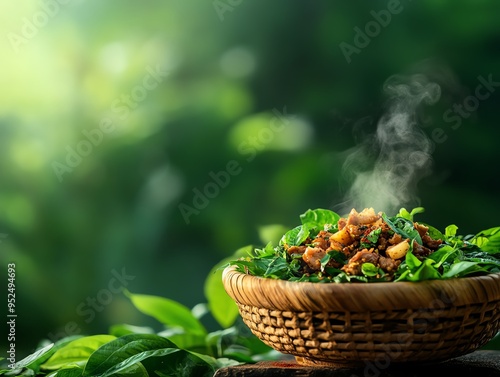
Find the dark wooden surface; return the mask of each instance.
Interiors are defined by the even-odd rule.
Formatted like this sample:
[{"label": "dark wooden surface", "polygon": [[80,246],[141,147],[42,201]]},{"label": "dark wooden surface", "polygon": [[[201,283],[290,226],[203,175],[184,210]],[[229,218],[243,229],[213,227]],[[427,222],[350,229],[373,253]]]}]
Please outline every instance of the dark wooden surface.
[{"label": "dark wooden surface", "polygon": [[284,361],[262,362],[218,369],[214,377],[322,377],[330,376],[337,377],[426,377],[439,375],[444,376],[500,377],[500,351],[476,351],[476,352],[454,359],[439,363],[426,365],[418,364],[394,366],[371,363],[367,363],[363,366],[355,368],[341,368],[301,366],[292,360]]}]

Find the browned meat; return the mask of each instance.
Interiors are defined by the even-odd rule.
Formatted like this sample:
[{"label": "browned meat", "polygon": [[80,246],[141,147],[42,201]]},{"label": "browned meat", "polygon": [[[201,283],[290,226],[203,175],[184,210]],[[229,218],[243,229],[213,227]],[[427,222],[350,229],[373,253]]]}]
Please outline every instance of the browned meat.
[{"label": "browned meat", "polygon": [[400,260],[396,260],[382,256],[381,255],[378,261],[379,265],[380,268],[386,272],[392,272],[396,271],[401,262]]},{"label": "browned meat", "polygon": [[337,223],[338,227],[338,230],[342,230],[347,224],[347,219],[345,218],[340,218]]},{"label": "browned meat", "polygon": [[432,250],[422,245],[421,245],[414,241],[413,243],[413,247],[412,251],[414,255],[420,258],[423,258],[427,256],[432,253]]},{"label": "browned meat", "polygon": [[302,257],[303,259],[308,265],[311,268],[318,271],[321,269],[321,259],[326,256],[326,251],[320,248],[314,247],[307,247]]},{"label": "browned meat", "polygon": [[355,209],[352,209],[347,219],[347,225],[353,225],[370,224],[375,222],[380,219],[381,215],[375,213],[373,208],[365,208],[362,212],[358,213]]},{"label": "browned meat", "polygon": [[362,275],[362,273],[361,264],[358,262],[350,262],[342,267],[341,270],[342,270],[348,274],[351,275]]},{"label": "browned meat", "polygon": [[287,249],[287,253],[290,255],[295,254],[303,254],[306,250],[307,246],[292,246]]},{"label": "browned meat", "polygon": [[436,250],[442,244],[442,240],[436,240],[432,239],[429,235],[425,235],[423,236],[422,237],[422,241],[424,245],[431,249]]},{"label": "browned meat", "polygon": [[415,228],[418,232],[420,236],[421,237],[422,237],[427,233],[429,228],[423,225],[416,222],[415,221],[414,226]]},{"label": "browned meat", "polygon": [[389,243],[393,245],[398,244],[403,240],[401,235],[397,233],[393,233],[395,234],[388,240]]},{"label": "browned meat", "polygon": [[379,254],[364,249],[364,250],[358,252],[349,260],[348,264],[344,265],[341,269],[348,274],[353,275],[362,275],[362,271],[361,267],[363,263],[372,263],[376,266],[379,259]]},{"label": "browned meat", "polygon": [[320,231],[316,237],[312,242],[313,246],[318,247],[324,250],[328,249],[330,247],[330,243],[329,240],[332,235],[332,233],[322,230],[324,231]]},{"label": "browned meat", "polygon": [[366,249],[363,250],[358,252],[348,261],[351,262],[360,262],[364,263],[367,262],[375,264],[377,264],[379,258],[379,254],[377,253],[371,252]]}]

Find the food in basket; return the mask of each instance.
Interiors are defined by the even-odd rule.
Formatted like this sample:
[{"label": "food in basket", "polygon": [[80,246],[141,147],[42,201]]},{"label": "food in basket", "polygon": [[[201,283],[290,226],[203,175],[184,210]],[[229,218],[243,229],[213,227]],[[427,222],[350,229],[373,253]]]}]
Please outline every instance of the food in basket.
[{"label": "food in basket", "polygon": [[230,262],[238,271],[257,276],[294,281],[327,282],[350,282],[415,281],[434,279],[444,279],[500,272],[500,227],[491,228],[469,236],[457,235],[457,226],[449,225],[443,233],[431,225],[413,220],[415,215],[424,211],[419,207],[409,212],[403,207],[396,216],[389,217],[383,212],[376,213],[373,208],[366,208],[359,212],[353,209],[345,217],[326,209],[309,210],[300,216],[302,224],[285,233],[276,247],[270,244],[261,249],[257,248],[247,257]]}]

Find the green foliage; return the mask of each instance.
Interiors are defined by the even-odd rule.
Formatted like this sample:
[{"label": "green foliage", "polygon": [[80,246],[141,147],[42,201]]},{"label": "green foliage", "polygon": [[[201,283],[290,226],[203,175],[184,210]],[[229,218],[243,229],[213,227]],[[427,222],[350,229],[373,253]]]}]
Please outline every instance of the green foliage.
[{"label": "green foliage", "polygon": [[[275,353],[248,331],[241,322],[237,322],[238,312],[235,304],[226,293],[221,282],[221,267],[228,264],[226,259],[217,264],[205,280],[205,291],[208,304],[198,304],[191,310],[176,301],[161,297],[124,292],[136,310],[157,320],[165,328],[156,334],[151,328],[126,324],[115,324],[110,329],[110,334],[66,337],[56,343],[43,346],[25,358],[17,362],[14,369],[1,369],[0,375],[11,376],[81,377],[162,376],[190,377],[194,376],[211,377],[217,369],[227,366],[254,362],[258,360],[275,357]],[[210,314],[219,321],[221,329],[209,332],[199,318],[205,314]],[[247,246],[236,251],[231,258],[239,257],[253,249]],[[223,319],[223,312],[227,317]]]},{"label": "green foliage", "polygon": [[418,232],[415,228],[412,221],[404,217],[400,217],[399,215],[389,218],[386,214],[382,214],[383,219],[390,227],[394,232],[399,234],[405,239],[409,239],[414,240],[420,244],[422,244],[421,238]]},{"label": "green foliage", "polygon": [[237,307],[234,301],[225,293],[222,281],[222,267],[227,265],[230,260],[241,257],[252,252],[253,248],[252,246],[247,246],[239,249],[231,256],[222,260],[212,268],[207,277],[204,286],[204,294],[208,301],[208,308],[216,321],[220,324],[222,328],[227,328],[233,325],[239,314]]},{"label": "green foliage", "polygon": [[161,297],[146,295],[132,294],[125,290],[125,293],[131,300],[137,309],[143,313],[151,316],[158,320],[160,323],[173,328],[178,327],[190,333],[204,336],[206,334],[206,330],[200,322],[191,312],[187,307],[175,301]]},{"label": "green foliage", "polygon": [[84,367],[87,360],[96,350],[105,344],[115,339],[115,336],[109,335],[95,335],[84,337],[74,340],[57,350],[45,363],[41,365],[41,369],[46,370],[56,370],[66,366],[73,366]]}]

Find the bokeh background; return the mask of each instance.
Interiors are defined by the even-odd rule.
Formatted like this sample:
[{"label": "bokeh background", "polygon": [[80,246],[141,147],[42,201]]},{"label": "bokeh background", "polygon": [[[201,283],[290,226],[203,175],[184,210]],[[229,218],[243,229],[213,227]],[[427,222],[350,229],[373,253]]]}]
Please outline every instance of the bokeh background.
[{"label": "bokeh background", "polygon": [[[106,332],[113,323],[147,324],[122,294],[110,292],[119,285],[116,274],[129,291],[169,297],[190,307],[205,301],[202,283],[213,265],[245,244],[262,244],[273,225],[296,226],[299,214],[310,208],[332,208],[342,201],[350,183],[341,168],[348,152],[371,133],[385,108],[384,83],[391,75],[424,72],[441,85],[442,99],[420,116],[422,129],[432,142],[432,169],[418,184],[416,192],[426,211],[420,218],[440,228],[454,222],[464,234],[499,225],[499,154],[500,46],[500,2],[493,0],[454,0],[326,2],[244,0],[168,1],[29,0],[2,3],[0,16],[0,260],[3,272],[2,295],[6,304],[7,263],[16,262],[18,356],[33,350],[40,340],[78,332],[88,334]],[[481,100],[475,95],[482,78],[493,83]],[[446,111],[458,111],[459,106],[471,108],[453,121],[445,118]]]}]

